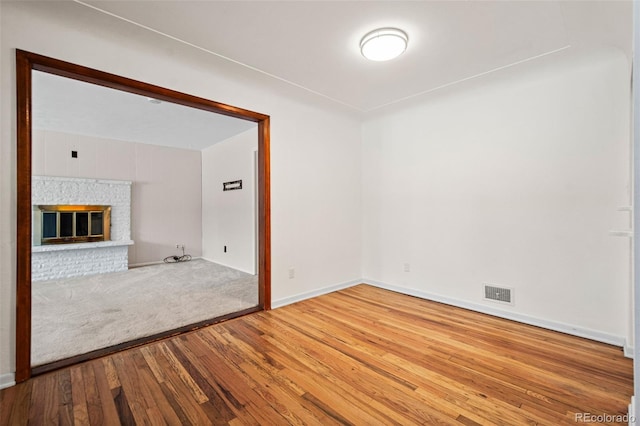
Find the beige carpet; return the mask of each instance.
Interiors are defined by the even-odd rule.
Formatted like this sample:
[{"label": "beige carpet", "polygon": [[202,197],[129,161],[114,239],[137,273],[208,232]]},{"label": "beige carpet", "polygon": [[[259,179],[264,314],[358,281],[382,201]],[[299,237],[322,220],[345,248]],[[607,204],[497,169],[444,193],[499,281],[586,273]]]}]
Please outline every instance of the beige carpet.
[{"label": "beige carpet", "polygon": [[197,259],[189,262],[148,266],[116,273],[32,283],[32,365],[36,366],[184,326],[252,307],[258,306],[258,281],[256,276],[204,260]]}]

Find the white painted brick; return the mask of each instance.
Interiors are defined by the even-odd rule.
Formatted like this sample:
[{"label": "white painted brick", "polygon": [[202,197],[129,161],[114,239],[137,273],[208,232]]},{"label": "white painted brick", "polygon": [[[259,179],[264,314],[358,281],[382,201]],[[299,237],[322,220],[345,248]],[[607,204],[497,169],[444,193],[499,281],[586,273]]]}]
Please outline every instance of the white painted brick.
[{"label": "white painted brick", "polygon": [[32,205],[68,204],[87,205],[112,205],[111,218],[111,240],[129,240],[131,236],[131,181],[122,181],[41,176],[32,176]]},{"label": "white painted brick", "polygon": [[[111,241],[118,241],[130,240],[131,232],[131,182],[107,180],[41,176],[32,176],[32,205],[70,204],[83,205],[108,205],[112,206],[111,215]],[[37,252],[32,252],[32,281],[39,281],[89,275],[101,273],[122,271],[128,269],[128,246],[118,246],[81,249]]]},{"label": "white painted brick", "polygon": [[100,273],[123,271],[128,269],[128,246],[118,246],[116,247],[109,247],[55,251],[51,252],[36,252],[32,253],[32,281],[39,281],[90,275]]}]

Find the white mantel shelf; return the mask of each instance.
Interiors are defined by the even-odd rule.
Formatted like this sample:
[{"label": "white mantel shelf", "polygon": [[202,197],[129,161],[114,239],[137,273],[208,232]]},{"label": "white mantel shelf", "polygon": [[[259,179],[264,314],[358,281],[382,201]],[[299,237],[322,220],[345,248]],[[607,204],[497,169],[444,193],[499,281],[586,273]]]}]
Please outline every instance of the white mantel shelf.
[{"label": "white mantel shelf", "polygon": [[135,241],[131,240],[120,240],[116,241],[109,241],[91,242],[83,243],[61,244],[56,244],[36,246],[32,246],[32,252],[48,252],[61,251],[74,250],[89,249],[109,247],[113,247],[133,245]]},{"label": "white mantel shelf", "polygon": [[91,178],[64,177],[54,176],[36,176],[32,176],[32,181],[45,181],[50,182],[54,181],[90,184],[94,183],[97,184],[121,185],[125,185],[132,186],[132,181],[120,180],[101,179]]}]

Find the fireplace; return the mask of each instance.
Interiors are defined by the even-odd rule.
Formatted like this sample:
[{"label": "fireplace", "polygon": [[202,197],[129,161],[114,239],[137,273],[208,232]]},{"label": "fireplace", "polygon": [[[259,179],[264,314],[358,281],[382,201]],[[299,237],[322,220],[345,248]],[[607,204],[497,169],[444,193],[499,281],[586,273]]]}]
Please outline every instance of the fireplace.
[{"label": "fireplace", "polygon": [[38,205],[34,214],[34,230],[40,237],[41,244],[63,244],[106,241],[110,241],[110,230],[111,206],[105,205]]},{"label": "fireplace", "polygon": [[46,176],[32,176],[32,281],[42,281],[122,271],[128,269],[128,255],[129,247],[135,243],[131,239],[131,190],[132,182],[128,181]]}]

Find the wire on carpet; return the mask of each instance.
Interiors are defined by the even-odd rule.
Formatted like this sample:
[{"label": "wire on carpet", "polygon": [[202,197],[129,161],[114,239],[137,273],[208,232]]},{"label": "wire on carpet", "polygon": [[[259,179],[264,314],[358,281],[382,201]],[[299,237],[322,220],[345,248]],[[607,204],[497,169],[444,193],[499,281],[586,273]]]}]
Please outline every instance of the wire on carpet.
[{"label": "wire on carpet", "polygon": [[192,256],[188,254],[185,254],[185,250],[184,245],[180,248],[182,248],[182,255],[180,256],[176,255],[168,256],[163,259],[164,263],[176,263],[190,261],[192,258]]}]

